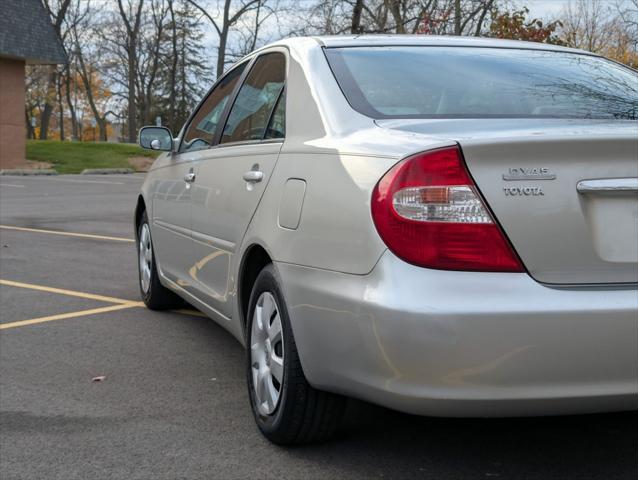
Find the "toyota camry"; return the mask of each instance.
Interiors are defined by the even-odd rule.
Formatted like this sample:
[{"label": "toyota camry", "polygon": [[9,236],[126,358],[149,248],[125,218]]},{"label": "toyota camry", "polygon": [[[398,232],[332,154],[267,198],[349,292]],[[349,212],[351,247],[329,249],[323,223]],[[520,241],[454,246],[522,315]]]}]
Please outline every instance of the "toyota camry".
[{"label": "toyota camry", "polygon": [[177,136],[164,127],[145,127],[139,132],[142,147],[163,151],[146,176],[135,211],[141,296],[150,309],[174,308],[185,300],[215,320],[246,346],[246,375],[250,404],[259,429],[274,443],[293,444],[327,439],[340,424],[348,396],[421,416],[526,416],[638,409],[638,72],[594,54],[552,45],[500,40],[417,36],[291,38],[266,46],[236,63],[214,84]]}]

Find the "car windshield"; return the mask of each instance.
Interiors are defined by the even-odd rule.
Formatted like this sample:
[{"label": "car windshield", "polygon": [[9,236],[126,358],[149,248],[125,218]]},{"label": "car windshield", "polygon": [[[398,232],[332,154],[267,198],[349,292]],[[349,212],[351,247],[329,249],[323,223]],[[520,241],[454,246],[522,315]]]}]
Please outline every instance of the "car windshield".
[{"label": "car windshield", "polygon": [[636,120],[638,116],[638,72],[599,57],[581,54],[539,50],[463,47],[401,47],[370,47],[326,48],[325,53],[337,80],[347,99],[354,109],[372,118],[473,118],[488,117],[626,119]]}]

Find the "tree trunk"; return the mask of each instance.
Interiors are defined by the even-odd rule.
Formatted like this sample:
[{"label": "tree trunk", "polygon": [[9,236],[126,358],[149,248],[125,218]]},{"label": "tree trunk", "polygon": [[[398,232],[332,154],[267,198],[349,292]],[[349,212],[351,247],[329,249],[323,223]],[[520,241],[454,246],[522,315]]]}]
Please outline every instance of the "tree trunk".
[{"label": "tree trunk", "polygon": [[[40,139],[45,141],[48,137],[48,130],[51,116],[53,112],[53,106],[49,103],[49,99],[55,98],[57,82],[57,67],[51,67],[51,71],[49,77],[47,92],[47,99],[41,117],[41,122]],[[55,13],[49,8],[49,4],[45,1],[44,5],[53,23],[53,26],[56,34],[63,46],[65,45],[61,34],[61,30],[63,22],[70,4],[70,0],[63,0],[58,4],[59,9]]]},{"label": "tree trunk", "polygon": [[217,78],[220,78],[224,71],[225,61],[226,43],[227,45],[228,28],[225,23],[220,36],[219,41],[218,55],[216,73],[217,71]]},{"label": "tree trunk", "polygon": [[224,10],[223,15],[223,23],[221,31],[219,33],[219,43],[217,65],[216,74],[218,79],[223,73],[225,64],[225,60],[226,48],[229,30],[229,21],[231,0],[225,0]]},{"label": "tree trunk", "polygon": [[96,120],[99,130],[99,137],[100,141],[105,142],[107,141],[107,123],[105,118],[102,118],[98,116],[97,115]]},{"label": "tree trunk", "polygon": [[65,141],[64,117],[64,111],[62,93],[62,75],[58,75],[56,84],[57,88],[58,112],[59,132],[61,141]]},{"label": "tree trunk", "polygon": [[[105,115],[101,116],[98,110],[93,91],[91,81],[93,77],[92,65],[87,68],[81,48],[76,48],[77,71],[84,87],[86,99],[88,103],[99,130],[100,141],[106,141],[107,137]],[[70,105],[70,96],[66,97]],[[67,87],[67,95],[69,90]],[[76,41],[77,43],[77,37],[75,37]]]},{"label": "tree trunk", "polygon": [[47,96],[44,107],[41,114],[40,132],[39,139],[42,140],[46,140],[48,137],[48,130],[51,116],[53,111],[53,107],[49,100],[55,97],[56,75],[56,67],[52,67],[48,78],[47,91]]},{"label": "tree trunk", "polygon": [[137,62],[137,43],[140,30],[142,11],[144,0],[139,0],[134,18],[132,24],[129,20],[122,3],[122,0],[118,0],[118,5],[121,17],[125,25],[127,33],[127,46],[126,50],[128,63],[128,73],[127,71],[128,81],[128,140],[131,144],[136,142],[137,135],[135,82]]},{"label": "tree trunk", "polygon": [[175,114],[176,90],[176,80],[178,61],[177,38],[177,30],[176,19],[172,0],[169,2],[169,6],[171,17],[171,47],[172,59],[171,57],[172,67],[169,73],[169,101],[168,124],[173,132],[177,132]]},{"label": "tree trunk", "polygon": [[26,108],[25,109],[26,130],[27,133],[26,136],[27,139],[34,139],[35,137],[34,129],[32,126],[28,112]]},{"label": "tree trunk", "polygon": [[494,0],[489,0],[485,6],[484,6],[479,18],[475,31],[475,36],[480,36],[484,21],[487,14],[492,7]]},{"label": "tree trunk", "polygon": [[361,18],[363,7],[363,0],[356,0],[355,4],[353,8],[351,27],[351,34],[358,34],[362,33],[361,28]]},{"label": "tree trunk", "polygon": [[65,92],[66,100],[69,110],[71,119],[72,135],[72,140],[78,140],[78,124],[75,109],[71,97],[71,86],[70,75],[67,75],[65,79]]},{"label": "tree trunk", "polygon": [[53,110],[51,104],[47,102],[44,106],[44,108],[41,113],[40,121],[40,125],[39,140],[48,140],[48,131],[50,118]]},{"label": "tree trunk", "polygon": [[386,5],[392,16],[395,22],[397,34],[402,34],[406,33],[404,22],[401,11],[401,2],[398,0],[386,0]]},{"label": "tree trunk", "polygon": [[260,14],[263,0],[259,0],[255,16],[255,21],[253,34],[250,49],[249,51],[251,52],[255,50],[260,26]]},{"label": "tree trunk", "polygon": [[454,34],[458,36],[462,35],[461,34],[461,0],[455,0],[454,9],[455,15],[455,19]]},{"label": "tree trunk", "polygon": [[136,55],[136,50],[135,39],[133,38],[129,40],[128,71],[128,141],[131,143],[135,143],[137,134],[136,115],[135,86],[135,75],[136,67],[135,63]]}]

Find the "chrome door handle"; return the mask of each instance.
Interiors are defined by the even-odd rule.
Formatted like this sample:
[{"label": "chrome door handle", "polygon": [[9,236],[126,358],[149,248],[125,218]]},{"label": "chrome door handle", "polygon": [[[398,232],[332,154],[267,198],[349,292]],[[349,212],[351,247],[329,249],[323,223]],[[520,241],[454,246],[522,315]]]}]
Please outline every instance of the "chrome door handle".
[{"label": "chrome door handle", "polygon": [[244,173],[243,176],[243,180],[249,183],[257,183],[262,181],[263,179],[263,172],[256,170],[251,170],[249,171]]},{"label": "chrome door handle", "polygon": [[625,194],[638,193],[638,178],[613,178],[611,179],[602,179],[582,180],[577,183],[577,191],[581,194],[599,193],[614,194]]},{"label": "chrome door handle", "polygon": [[196,175],[194,172],[188,172],[188,173],[184,175],[184,181],[189,184],[193,183],[195,181]]}]

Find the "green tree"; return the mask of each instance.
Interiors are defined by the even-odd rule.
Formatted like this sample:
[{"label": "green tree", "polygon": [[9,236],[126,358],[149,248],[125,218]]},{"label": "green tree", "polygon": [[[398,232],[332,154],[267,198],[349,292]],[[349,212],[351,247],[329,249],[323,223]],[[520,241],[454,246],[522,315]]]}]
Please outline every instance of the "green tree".
[{"label": "green tree", "polygon": [[168,4],[169,14],[168,22],[162,38],[162,51],[161,55],[163,63],[159,76],[158,93],[154,107],[154,113],[162,117],[164,122],[175,134],[179,131],[196,105],[200,100],[212,81],[213,75],[207,65],[205,54],[204,38],[199,11],[188,2],[169,0]]}]

